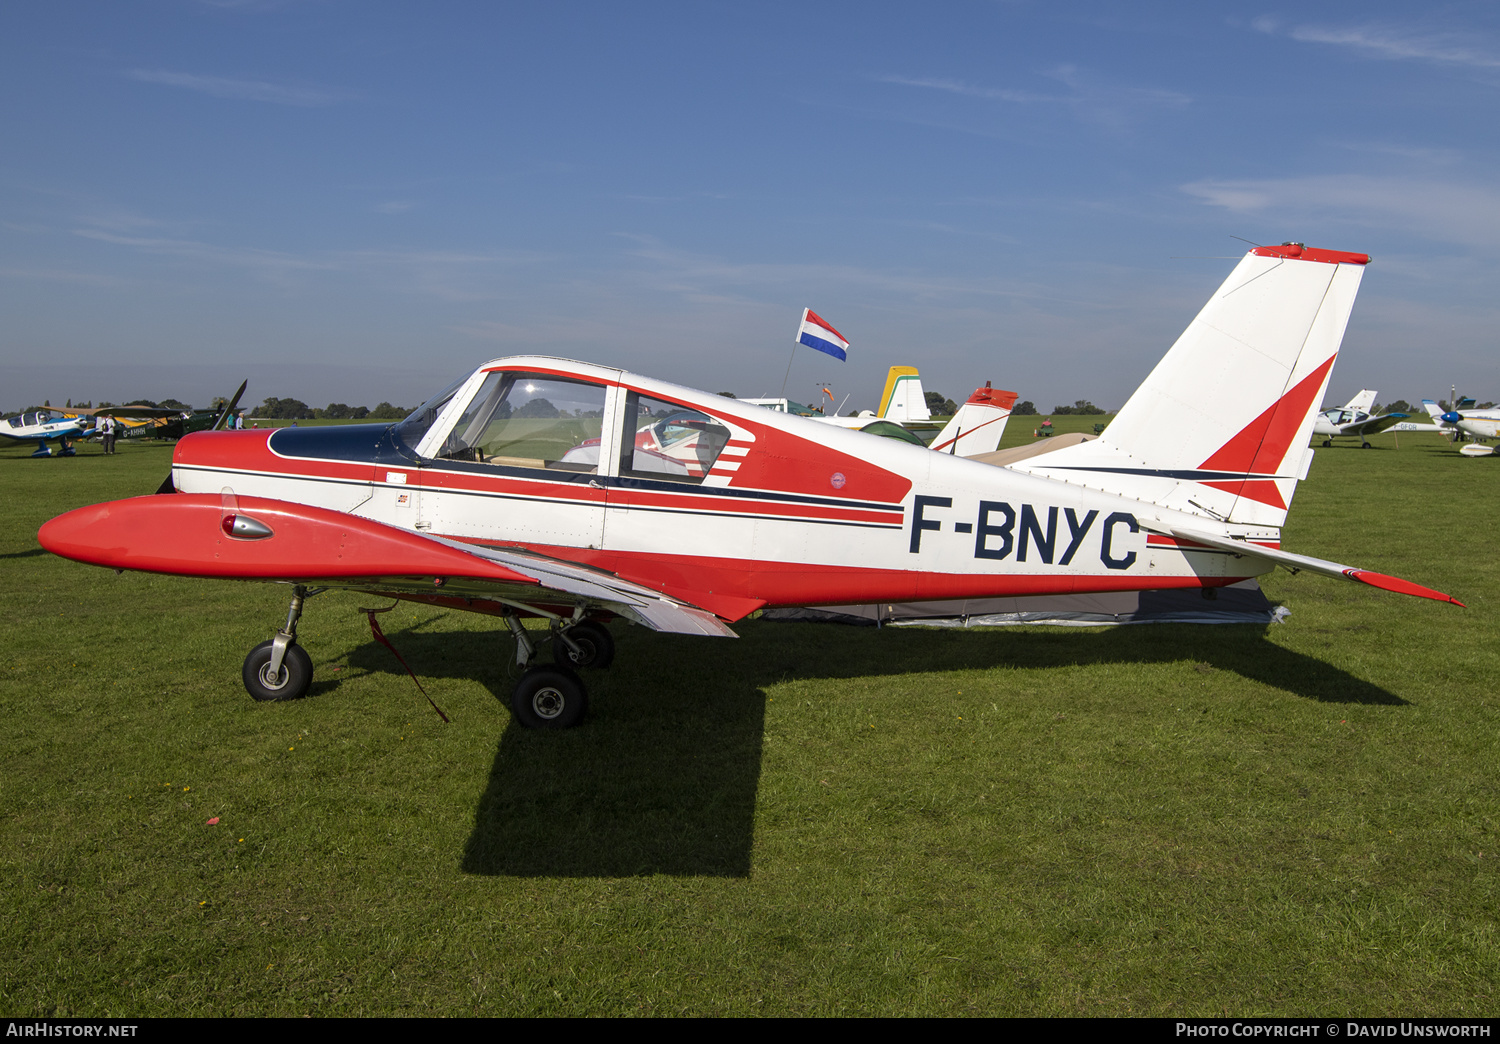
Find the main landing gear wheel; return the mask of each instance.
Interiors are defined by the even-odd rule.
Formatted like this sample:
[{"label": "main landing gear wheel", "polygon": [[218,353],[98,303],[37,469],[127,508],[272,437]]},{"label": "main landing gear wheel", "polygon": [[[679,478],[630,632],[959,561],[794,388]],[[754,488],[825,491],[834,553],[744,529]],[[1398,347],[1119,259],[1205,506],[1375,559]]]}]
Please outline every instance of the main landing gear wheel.
[{"label": "main landing gear wheel", "polygon": [[554,658],[559,665],[565,667],[603,669],[611,665],[614,656],[615,648],[612,636],[605,626],[591,621],[583,621],[566,630],[566,635],[578,648],[577,653],[560,639],[554,639]]},{"label": "main landing gear wheel", "polygon": [[288,644],[278,673],[272,674],[271,667],[274,639],[262,643],[250,651],[243,665],[242,676],[247,691],[256,701],[280,701],[301,698],[309,690],[313,676],[313,668],[309,655],[297,644]]},{"label": "main landing gear wheel", "polygon": [[523,727],[535,729],[561,729],[576,726],[583,720],[587,709],[587,695],[582,681],[570,669],[560,666],[532,668],[525,673],[513,691],[511,705],[516,721]]}]

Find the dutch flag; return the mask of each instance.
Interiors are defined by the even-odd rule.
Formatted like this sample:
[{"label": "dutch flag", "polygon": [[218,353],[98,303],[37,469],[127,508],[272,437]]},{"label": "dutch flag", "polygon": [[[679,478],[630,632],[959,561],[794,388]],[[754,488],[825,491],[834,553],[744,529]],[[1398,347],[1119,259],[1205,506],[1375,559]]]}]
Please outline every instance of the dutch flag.
[{"label": "dutch flag", "polygon": [[804,309],[796,342],[833,356],[841,361],[846,361],[849,342],[826,321],[809,309]]}]

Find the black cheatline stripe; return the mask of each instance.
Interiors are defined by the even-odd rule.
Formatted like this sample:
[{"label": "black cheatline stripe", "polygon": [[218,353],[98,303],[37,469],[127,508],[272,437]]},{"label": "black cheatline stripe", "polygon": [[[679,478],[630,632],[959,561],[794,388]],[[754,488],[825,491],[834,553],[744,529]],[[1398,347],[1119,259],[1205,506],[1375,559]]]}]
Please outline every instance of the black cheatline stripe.
[{"label": "black cheatline stripe", "polygon": [[796,522],[813,524],[904,531],[905,524],[879,523],[793,516],[757,514],[741,512],[716,511],[670,508],[660,508],[616,505],[609,505],[606,509],[614,511],[638,511],[656,513],[705,516],[707,517]]},{"label": "black cheatline stripe", "polygon": [[594,507],[619,511],[637,511],[725,518],[761,519],[868,528],[902,530],[905,523],[881,523],[753,513],[740,511],[715,511],[679,508],[613,504],[568,498],[526,495],[385,483],[376,483],[312,476],[194,466],[184,466],[182,470],[231,475],[235,474],[323,483],[414,490],[529,503],[546,503],[578,507]]},{"label": "black cheatline stripe", "polygon": [[1193,479],[1199,481],[1252,480],[1272,480],[1293,477],[1271,474],[1205,471],[1196,469],[1170,470],[1101,467],[1053,467],[1048,470],[1062,470],[1122,474],[1185,479]]}]

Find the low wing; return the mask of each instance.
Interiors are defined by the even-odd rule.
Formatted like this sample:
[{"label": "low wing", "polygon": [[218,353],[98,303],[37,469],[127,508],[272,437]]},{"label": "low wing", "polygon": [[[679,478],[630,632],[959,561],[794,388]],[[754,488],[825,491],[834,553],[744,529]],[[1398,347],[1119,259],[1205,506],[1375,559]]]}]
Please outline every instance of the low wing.
[{"label": "low wing", "polygon": [[1147,531],[1245,556],[1262,558],[1295,572],[1305,570],[1328,576],[1353,580],[1386,590],[1463,606],[1458,600],[1448,595],[1396,577],[1288,552],[1247,541],[1174,526],[1160,525],[1143,521],[1140,526]]},{"label": "low wing", "polygon": [[1391,413],[1356,423],[1345,425],[1341,428],[1341,434],[1367,436],[1384,431],[1398,424],[1407,419],[1408,415],[1400,413]]},{"label": "low wing", "polygon": [[325,509],[270,499],[206,494],[173,494],[140,497],[77,509],[47,522],[37,534],[43,547],[59,556],[106,567],[188,576],[268,581],[477,600],[519,607],[575,605],[604,609],[658,631],[734,637],[734,632],[710,612],[602,570],[516,548],[483,547],[440,538]]}]

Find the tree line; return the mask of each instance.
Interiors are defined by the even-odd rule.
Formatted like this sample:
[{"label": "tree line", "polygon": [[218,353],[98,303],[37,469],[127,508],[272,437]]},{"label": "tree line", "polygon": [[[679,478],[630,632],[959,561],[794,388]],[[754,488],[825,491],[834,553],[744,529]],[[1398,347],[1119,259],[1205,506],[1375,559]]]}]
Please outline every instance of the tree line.
[{"label": "tree line", "polygon": [[269,419],[300,420],[304,419],[371,420],[397,420],[405,418],[412,410],[383,401],[373,409],[362,406],[352,406],[342,403],[331,403],[325,408],[314,408],[295,398],[268,397],[261,405],[250,412],[253,417]]}]

